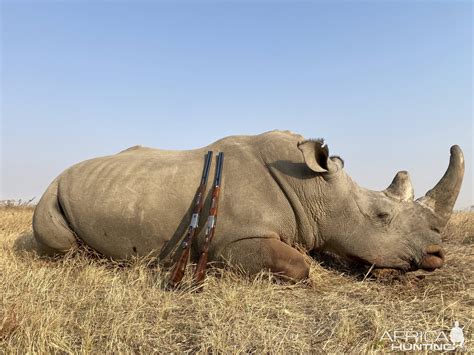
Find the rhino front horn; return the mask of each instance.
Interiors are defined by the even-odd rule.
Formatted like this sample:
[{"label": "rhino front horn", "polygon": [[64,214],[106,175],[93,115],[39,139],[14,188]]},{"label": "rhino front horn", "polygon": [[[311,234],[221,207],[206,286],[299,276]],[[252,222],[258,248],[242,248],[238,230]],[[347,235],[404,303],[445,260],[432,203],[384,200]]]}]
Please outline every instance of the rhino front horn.
[{"label": "rhino front horn", "polygon": [[401,171],[397,173],[389,187],[383,192],[389,196],[398,199],[402,201],[412,201],[414,197],[414,192],[408,172],[404,171]]},{"label": "rhino front horn", "polygon": [[426,195],[417,200],[420,203],[431,209],[446,223],[450,216],[461,187],[464,173],[464,160],[463,153],[460,147],[456,145],[453,145],[450,150],[451,155],[448,168],[444,175],[434,188],[428,191]]}]

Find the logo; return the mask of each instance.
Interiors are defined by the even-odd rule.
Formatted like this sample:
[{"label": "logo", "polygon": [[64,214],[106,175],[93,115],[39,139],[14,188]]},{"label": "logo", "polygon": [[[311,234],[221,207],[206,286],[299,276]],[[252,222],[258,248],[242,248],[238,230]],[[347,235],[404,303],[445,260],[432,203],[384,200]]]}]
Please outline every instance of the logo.
[{"label": "logo", "polygon": [[463,349],[465,340],[463,331],[464,327],[461,328],[458,321],[454,321],[454,325],[450,331],[438,330],[424,330],[420,331],[410,330],[403,330],[385,331],[380,339],[382,343],[389,342],[392,351],[452,351],[458,349],[458,348]]},{"label": "logo", "polygon": [[457,345],[461,348],[463,348],[464,344],[464,339],[463,328],[459,328],[459,322],[455,320],[454,327],[451,329],[449,337],[453,345],[457,346]]}]

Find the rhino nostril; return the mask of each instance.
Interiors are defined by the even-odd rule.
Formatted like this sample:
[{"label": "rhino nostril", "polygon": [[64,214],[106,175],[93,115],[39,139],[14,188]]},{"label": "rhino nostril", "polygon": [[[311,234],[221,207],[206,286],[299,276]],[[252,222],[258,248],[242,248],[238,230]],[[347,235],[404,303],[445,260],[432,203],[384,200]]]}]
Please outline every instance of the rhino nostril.
[{"label": "rhino nostril", "polygon": [[440,258],[444,259],[445,253],[441,246],[437,244],[433,244],[428,246],[425,251],[427,255],[428,254],[433,255]]},{"label": "rhino nostril", "polygon": [[440,245],[434,244],[435,245],[430,245],[426,248],[425,253],[422,259],[420,267],[426,270],[433,270],[442,267],[444,263],[445,254],[443,250]]},{"label": "rhino nostril", "polygon": [[440,258],[444,260],[445,256],[444,250],[442,249],[439,250],[439,251],[432,253],[431,254]]}]

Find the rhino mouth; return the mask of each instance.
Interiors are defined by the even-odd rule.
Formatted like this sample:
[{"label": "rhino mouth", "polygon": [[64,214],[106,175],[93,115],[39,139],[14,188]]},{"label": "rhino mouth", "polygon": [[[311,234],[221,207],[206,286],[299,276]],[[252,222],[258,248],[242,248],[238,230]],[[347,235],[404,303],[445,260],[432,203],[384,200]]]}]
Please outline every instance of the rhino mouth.
[{"label": "rhino mouth", "polygon": [[358,256],[349,254],[347,256],[349,260],[361,265],[368,266],[372,269],[382,270],[397,270],[403,272],[417,271],[421,269],[427,271],[433,271],[436,269],[440,268],[444,265],[445,253],[441,246],[437,244],[431,245],[426,248],[422,256],[419,260],[412,259],[408,260],[404,260],[400,259],[400,264],[383,265],[385,263],[376,261],[372,262]]},{"label": "rhino mouth", "polygon": [[385,270],[389,271],[391,270],[404,273],[411,271],[415,271],[421,268],[415,260],[406,261],[402,260],[397,264],[386,265],[382,262],[377,261],[371,262],[365,259],[355,255],[350,254],[346,256],[349,260],[357,264],[370,268],[370,270]]}]

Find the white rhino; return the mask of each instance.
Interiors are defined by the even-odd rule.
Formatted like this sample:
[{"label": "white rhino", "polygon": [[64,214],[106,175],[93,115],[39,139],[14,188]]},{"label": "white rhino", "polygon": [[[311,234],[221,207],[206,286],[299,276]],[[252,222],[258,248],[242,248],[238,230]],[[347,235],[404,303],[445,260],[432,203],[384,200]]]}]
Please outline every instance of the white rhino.
[{"label": "white rhino", "polygon": [[[226,152],[216,234],[209,250],[209,261],[231,263],[250,275],[266,269],[285,278],[300,280],[308,277],[309,267],[302,253],[324,250],[380,268],[394,268],[406,271],[422,268],[431,270],[442,266],[444,257],[440,235],[450,216],[461,186],[464,170],[463,154],[459,146],[452,146],[448,170],[438,184],[423,197],[415,201],[408,173],[399,171],[386,191],[373,191],[360,187],[344,172],[342,158],[329,155],[328,147],[320,140],[307,140],[300,135],[285,131],[272,131],[260,135],[226,137],[200,149],[185,151],[167,151],[136,146],[114,155],[84,161],[66,170],[52,182],[37,205],[33,220],[34,237],[42,250],[52,254],[65,253],[80,242],[113,259],[126,259],[135,255],[166,255],[186,231],[191,216],[193,199],[201,177],[204,157],[208,150]],[[192,257],[195,261],[203,242],[202,229],[192,246]],[[207,216],[211,187],[209,183],[202,220]]]}]

